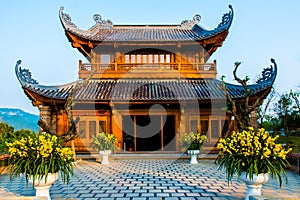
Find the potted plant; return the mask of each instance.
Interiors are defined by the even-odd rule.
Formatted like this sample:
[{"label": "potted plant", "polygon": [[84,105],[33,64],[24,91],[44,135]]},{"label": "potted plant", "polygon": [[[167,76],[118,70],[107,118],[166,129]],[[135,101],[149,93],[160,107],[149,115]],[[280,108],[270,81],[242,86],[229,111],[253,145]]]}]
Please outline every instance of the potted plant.
[{"label": "potted plant", "polygon": [[192,164],[196,164],[198,163],[197,159],[197,155],[199,154],[203,143],[207,137],[198,133],[191,132],[189,133],[184,133],[180,135],[180,143],[181,149],[183,152],[187,152],[191,157],[190,158],[190,163]]},{"label": "potted plant", "polygon": [[236,173],[239,179],[245,182],[247,186],[247,190],[246,199],[248,200],[250,195],[261,195],[262,184],[268,181],[269,175],[270,174],[272,178],[278,177],[281,188],[282,182],[282,173],[285,177],[287,183],[287,177],[285,171],[285,169],[289,164],[286,158],[291,149],[285,150],[280,144],[276,144],[276,140],[279,136],[273,137],[262,128],[256,131],[251,127],[247,128],[249,129],[238,132],[233,131],[227,138],[220,139],[216,147],[220,150],[217,162],[220,168],[225,168],[228,180],[229,182]]},{"label": "potted plant", "polygon": [[73,153],[70,148],[64,146],[64,141],[60,139],[54,135],[30,132],[18,139],[16,139],[10,142],[6,142],[6,146],[8,147],[11,168],[10,169],[10,176],[11,180],[14,176],[18,176],[23,173],[26,177],[27,185],[30,181],[36,189],[36,196],[45,196],[50,200],[49,190],[51,186],[58,178],[58,173],[64,182],[69,182],[70,176],[73,175],[73,171],[74,167],[73,162]]},{"label": "potted plant", "polygon": [[117,150],[117,146],[116,145],[117,141],[117,137],[115,135],[102,132],[100,133],[99,133],[95,136],[93,136],[92,141],[92,146],[97,149],[98,149],[100,155],[102,155],[102,164],[109,164],[108,156],[112,153],[110,152]]}]

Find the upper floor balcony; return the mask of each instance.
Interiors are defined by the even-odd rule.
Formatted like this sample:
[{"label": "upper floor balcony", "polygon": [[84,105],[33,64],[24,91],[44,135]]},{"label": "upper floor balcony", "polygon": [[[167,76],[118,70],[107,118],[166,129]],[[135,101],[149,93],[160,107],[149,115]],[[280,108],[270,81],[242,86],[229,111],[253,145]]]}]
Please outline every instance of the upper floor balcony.
[{"label": "upper floor balcony", "polygon": [[79,61],[79,78],[86,78],[92,73],[93,73],[92,77],[95,78],[154,78],[216,78],[217,71],[216,68],[216,60],[212,63],[207,63],[203,64],[197,63],[192,63],[184,64],[179,62],[177,63],[151,63],[146,64],[138,63],[101,63],[82,63],[82,61]]}]

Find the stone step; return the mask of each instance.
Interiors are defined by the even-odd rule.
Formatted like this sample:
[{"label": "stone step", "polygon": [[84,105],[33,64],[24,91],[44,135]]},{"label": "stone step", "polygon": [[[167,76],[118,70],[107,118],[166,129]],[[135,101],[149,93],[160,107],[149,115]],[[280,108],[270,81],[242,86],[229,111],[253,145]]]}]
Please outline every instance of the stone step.
[{"label": "stone step", "polygon": [[[149,153],[145,152],[141,153],[142,152],[136,153],[131,153],[121,152],[123,153],[118,153],[110,155],[109,158],[112,159],[120,160],[125,159],[189,159],[190,157],[189,155],[180,153],[152,153],[154,152]],[[84,154],[76,155],[76,158],[79,160],[95,160],[100,157],[101,157],[101,155],[91,153],[93,154]],[[217,154],[199,154],[198,157],[198,159],[209,159],[214,160],[217,158]]]}]

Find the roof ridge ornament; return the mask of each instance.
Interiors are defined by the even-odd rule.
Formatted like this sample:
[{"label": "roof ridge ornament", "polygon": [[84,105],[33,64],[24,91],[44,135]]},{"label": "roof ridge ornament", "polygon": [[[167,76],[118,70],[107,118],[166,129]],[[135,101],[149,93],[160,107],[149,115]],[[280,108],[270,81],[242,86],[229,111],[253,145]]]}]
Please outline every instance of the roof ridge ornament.
[{"label": "roof ridge ornament", "polygon": [[94,13],[93,18],[96,23],[96,25],[100,25],[100,28],[107,29],[113,28],[113,24],[111,20],[110,19],[104,20],[102,18],[100,14],[95,14]]},{"label": "roof ridge ornament", "polygon": [[15,72],[18,79],[22,85],[27,84],[25,83],[30,84],[38,84],[38,82],[34,79],[33,79],[30,71],[28,70],[30,69],[22,69],[21,66],[20,67],[22,61],[20,60],[18,60],[15,67]]},{"label": "roof ridge ornament", "polygon": [[62,20],[63,24],[76,28],[78,27],[73,23],[71,18],[69,14],[63,12],[64,8],[62,5],[60,8],[60,19]]},{"label": "roof ridge ornament", "polygon": [[192,20],[183,20],[181,23],[181,28],[192,28],[195,24],[199,24],[201,20],[201,15],[197,14],[195,15],[194,16]]},{"label": "roof ridge ornament", "polygon": [[277,65],[275,61],[276,60],[272,58],[270,60],[273,65],[274,65],[274,69],[272,65],[269,66],[271,67],[265,68],[264,68],[261,74],[261,77],[257,79],[256,83],[258,84],[268,82],[274,82],[277,74]]},{"label": "roof ridge ornament", "polygon": [[232,5],[230,5],[228,6],[230,10],[229,13],[225,13],[222,17],[222,22],[218,25],[217,29],[218,28],[225,26],[230,26],[233,18],[233,10]]}]

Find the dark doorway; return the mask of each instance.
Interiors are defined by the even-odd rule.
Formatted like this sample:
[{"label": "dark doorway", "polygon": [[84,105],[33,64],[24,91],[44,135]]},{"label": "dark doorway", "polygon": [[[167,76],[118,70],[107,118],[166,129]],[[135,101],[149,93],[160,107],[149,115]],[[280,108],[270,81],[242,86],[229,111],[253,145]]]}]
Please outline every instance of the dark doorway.
[{"label": "dark doorway", "polygon": [[164,151],[176,151],[176,147],[175,132],[175,116],[173,115],[168,115],[164,126],[163,129],[163,139]]},{"label": "dark doorway", "polygon": [[134,121],[134,116],[124,116],[122,117],[122,121],[123,139],[123,148],[127,151],[134,151]]},{"label": "dark doorway", "polygon": [[149,116],[147,115],[135,115],[133,116],[123,116],[122,124],[123,134],[123,141],[124,145],[126,151],[155,151],[159,150],[168,151],[176,151],[175,130],[175,116],[173,115],[164,116],[160,115],[153,115]]},{"label": "dark doorway", "polygon": [[155,151],[161,149],[161,116],[141,116],[137,115],[136,118],[136,150],[139,151]]}]

